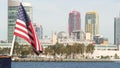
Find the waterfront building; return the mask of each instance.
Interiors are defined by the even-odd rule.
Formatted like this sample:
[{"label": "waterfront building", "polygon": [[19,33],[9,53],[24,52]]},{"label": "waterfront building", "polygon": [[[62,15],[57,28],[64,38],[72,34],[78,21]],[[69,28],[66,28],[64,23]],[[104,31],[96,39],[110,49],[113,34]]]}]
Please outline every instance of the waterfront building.
[{"label": "waterfront building", "polygon": [[94,59],[100,59],[103,55],[103,57],[107,56],[111,57],[108,59],[115,59],[115,57],[114,57],[116,53],[119,57],[120,55],[120,50],[118,50],[118,46],[119,48],[120,46],[112,45],[113,44],[103,45],[95,44],[95,49],[93,55],[92,53],[92,57],[94,57]]},{"label": "waterfront building", "polygon": [[42,25],[34,23],[33,25],[35,29],[36,33],[38,37],[38,39],[43,39],[43,30]]},{"label": "waterfront building", "polygon": [[113,50],[113,51],[117,50],[117,46],[112,44],[106,44],[108,45],[104,44],[106,45],[101,44],[103,45],[99,44],[95,44],[95,50],[104,50],[102,51],[109,50]]},{"label": "waterfront building", "polygon": [[108,45],[109,43],[108,39],[103,37],[103,35],[98,34],[94,36],[93,37],[94,42],[95,40],[95,44]]},{"label": "waterfront building", "polygon": [[102,44],[104,40],[103,36],[99,34],[97,36],[96,34],[93,38],[93,40],[94,40],[96,44]]},{"label": "waterfront building", "polygon": [[[8,42],[11,43],[13,39],[13,34],[14,30],[17,17],[18,7],[20,4],[20,2],[18,1],[12,0],[8,0]],[[23,5],[26,10],[26,11],[28,14],[32,22],[32,8],[30,3],[23,2],[22,5],[23,3]],[[16,37],[16,41],[20,43],[28,43],[26,41],[18,37]]]},{"label": "waterfront building", "polygon": [[[62,31],[58,33],[57,36],[58,43],[62,44],[66,46],[68,43],[68,45],[72,45],[76,43],[88,45],[88,44],[92,44],[94,42],[92,41],[85,41],[84,38],[85,40],[84,32],[82,31],[77,31],[72,33],[72,37],[69,37],[69,36],[66,32]],[[77,37],[78,36],[80,37]]]},{"label": "waterfront building", "polygon": [[92,37],[93,36],[99,33],[98,28],[99,28],[98,19],[98,13],[96,12],[87,12],[85,16],[85,32],[87,33],[91,33]]},{"label": "waterfront building", "polygon": [[80,41],[84,41],[85,39],[85,35],[83,31],[81,30],[77,30],[73,31],[71,36],[73,40]]},{"label": "waterfront building", "polygon": [[60,31],[57,35],[58,39],[62,39],[60,40],[64,39],[67,39],[68,37],[67,33],[63,31]]},{"label": "waterfront building", "polygon": [[80,30],[81,28],[81,22],[80,13],[77,11],[73,11],[69,13],[69,19],[68,26],[69,36],[71,36],[71,33],[76,30]]},{"label": "waterfront building", "polygon": [[66,32],[62,31],[60,31],[57,35],[57,39],[58,43],[61,43],[66,44],[68,41],[67,42],[68,38],[68,34]]},{"label": "waterfront building", "polygon": [[44,36],[43,39],[40,40],[43,47],[44,48],[49,47],[47,46],[54,45],[52,43],[52,39],[47,36]]}]

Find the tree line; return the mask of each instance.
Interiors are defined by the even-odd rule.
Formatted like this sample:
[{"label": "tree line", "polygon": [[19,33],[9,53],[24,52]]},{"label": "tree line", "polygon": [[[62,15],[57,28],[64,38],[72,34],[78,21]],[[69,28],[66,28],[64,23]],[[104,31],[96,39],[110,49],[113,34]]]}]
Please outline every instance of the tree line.
[{"label": "tree line", "polygon": [[77,58],[85,58],[86,56],[84,55],[89,54],[93,54],[93,53],[95,49],[94,50],[94,45],[92,44],[88,44],[86,47],[84,44],[80,44],[76,43],[72,45],[65,45],[57,43],[57,44],[49,46],[46,48],[45,47],[44,54],[47,56],[54,56],[55,59],[57,56],[62,57],[67,59],[68,58],[74,59]]},{"label": "tree line", "polygon": [[[15,42],[14,45],[13,56],[25,57],[26,56],[30,55],[34,55],[34,53],[30,45],[21,45],[17,43],[19,42]],[[9,55],[10,53],[10,48],[0,48],[0,54],[3,55]]]},{"label": "tree line", "polygon": [[[41,54],[48,56],[53,56],[55,58],[59,57],[63,58],[61,57],[66,58],[73,58],[71,59],[78,58],[85,58],[85,54],[92,54],[93,53],[95,49],[94,50],[94,45],[93,44],[83,45],[85,44],[80,44],[76,43],[72,45],[66,44],[68,45],[64,45],[62,44],[56,43],[55,45],[51,45],[46,48],[43,49],[43,53]],[[30,45],[21,45],[16,42],[15,42],[14,46],[15,44],[13,52],[13,56],[19,56],[23,57],[28,56],[35,55]],[[10,51],[10,48],[0,48],[0,54],[3,55],[9,55]]]}]

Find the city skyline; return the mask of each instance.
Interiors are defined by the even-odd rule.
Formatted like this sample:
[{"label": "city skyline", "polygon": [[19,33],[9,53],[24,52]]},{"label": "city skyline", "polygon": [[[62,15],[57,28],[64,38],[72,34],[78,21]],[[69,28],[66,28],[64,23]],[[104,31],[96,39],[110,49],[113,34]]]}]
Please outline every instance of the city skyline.
[{"label": "city skyline", "polygon": [[[51,1],[43,0],[45,1],[39,0],[34,1],[32,0],[24,0],[24,2],[30,2],[33,7],[33,23],[38,23],[43,26],[44,31],[44,35],[52,36],[51,35],[53,30],[54,31],[58,31],[56,32],[63,31],[68,32],[68,24],[69,12],[74,11],[72,10],[76,10],[80,12],[81,14],[81,24],[82,30],[84,30],[85,24],[85,13],[89,11],[97,11],[99,15],[99,30],[100,34],[103,34],[104,36],[104,37],[108,38],[111,43],[113,43],[114,31],[114,17],[120,16],[119,15],[120,10],[119,6],[120,2],[119,0],[105,0],[107,1],[102,0],[94,1],[96,0],[91,0],[90,2],[86,0],[82,1],[84,0],[78,1],[80,0],[70,1],[65,0],[67,1],[62,0],[60,1],[54,1],[56,0]],[[0,15],[1,15],[0,18],[1,19],[0,22],[1,22],[0,25],[0,40],[7,40],[7,4],[7,0],[0,0],[0,8],[2,9]],[[6,8],[3,8],[3,6],[6,7]],[[18,0],[20,1],[22,0]]]}]

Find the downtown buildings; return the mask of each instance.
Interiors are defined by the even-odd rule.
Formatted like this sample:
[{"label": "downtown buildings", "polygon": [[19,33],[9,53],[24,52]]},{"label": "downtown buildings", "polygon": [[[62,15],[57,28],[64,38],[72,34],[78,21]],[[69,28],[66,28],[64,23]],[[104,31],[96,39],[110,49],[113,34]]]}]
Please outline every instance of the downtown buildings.
[{"label": "downtown buildings", "polygon": [[79,12],[77,11],[71,11],[69,14],[68,28],[69,36],[70,37],[76,40],[76,39],[80,41],[81,40],[85,40],[85,37],[88,37],[86,38],[87,40],[89,36],[89,40],[94,40],[94,38],[93,37],[97,35],[98,33],[99,35],[99,28],[98,30],[99,26],[99,20],[98,13],[95,11],[91,12],[87,12],[85,15],[85,33],[81,28],[81,17]]},{"label": "downtown buildings", "polygon": [[[63,44],[65,42],[65,43],[76,43],[76,40],[75,41],[73,39],[80,39],[80,36],[81,38],[84,38],[84,34],[87,40],[90,40],[91,34],[93,36],[95,35],[98,34],[98,16],[96,12],[88,12],[86,14],[85,20],[86,22],[85,22],[85,32],[82,31],[81,29],[81,19],[80,18],[81,18],[80,13],[78,11],[73,11],[69,14],[70,17],[69,17],[69,35],[71,35],[73,33],[73,35],[78,35],[74,37],[73,39],[68,39],[68,40],[66,40],[67,39],[67,36],[66,36],[67,34],[64,33],[64,32],[61,32],[59,36],[60,36],[60,38],[62,38],[60,39],[61,42],[61,39],[65,39],[66,41],[63,41]],[[15,7],[17,7],[18,5],[17,6],[14,6],[14,4],[12,4],[13,6],[9,6],[10,7],[9,9],[9,14],[11,14],[11,15],[9,16],[10,18],[7,19],[10,21],[10,23],[8,23],[8,34],[12,34],[13,33],[12,29],[10,27],[14,28],[12,25],[14,25],[15,24],[15,21],[16,19],[15,19],[17,16],[15,16],[15,15],[17,15],[17,14],[15,14],[17,10],[16,9]],[[53,41],[57,42],[55,40],[56,40],[56,34],[53,34]],[[39,32],[39,30],[36,29],[36,31],[38,31]],[[8,36],[12,38],[13,36]],[[15,14],[15,15],[12,16],[12,14]],[[9,41],[12,41],[12,39],[9,40]],[[84,40],[81,42],[82,43],[84,42]],[[79,35],[79,34],[82,34],[82,35]],[[80,41],[80,40],[77,40],[77,41]],[[13,7],[13,8],[11,8],[11,7]],[[13,17],[15,18],[13,19]],[[63,37],[61,37],[62,35]],[[102,38],[100,37],[100,39]],[[14,2],[17,3],[17,2]],[[14,20],[14,23],[13,23]],[[51,42],[51,41],[48,39]],[[14,9],[12,10],[12,9]],[[10,12],[12,12],[10,13]],[[10,18],[12,18],[10,19]],[[10,24],[10,23],[12,23]],[[10,32],[12,32],[10,33]],[[81,32],[79,33],[79,32]],[[86,33],[88,33],[86,34]],[[100,43],[98,42],[98,43]],[[97,47],[98,48],[98,46]],[[99,47],[101,47],[99,46]],[[103,49],[105,49],[103,48]],[[18,4],[19,4],[19,3]],[[11,8],[11,9],[10,8]],[[15,12],[15,13],[14,12]],[[15,17],[14,16],[15,16]],[[101,41],[101,40],[100,40]],[[48,41],[47,42],[48,42]],[[79,42],[78,42],[79,43]],[[86,43],[86,42],[85,43]],[[88,43],[88,42],[87,42]],[[103,47],[103,46],[102,46]],[[105,47],[106,47],[106,46]],[[99,48],[100,49],[100,48]],[[109,49],[110,49],[110,48]]]}]

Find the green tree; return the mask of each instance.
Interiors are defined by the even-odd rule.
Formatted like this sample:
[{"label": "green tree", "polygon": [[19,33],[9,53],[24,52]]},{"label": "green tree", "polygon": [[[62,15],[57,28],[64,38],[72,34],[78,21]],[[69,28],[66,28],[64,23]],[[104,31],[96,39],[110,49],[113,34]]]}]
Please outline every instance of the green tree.
[{"label": "green tree", "polygon": [[114,56],[115,59],[119,59],[119,57],[116,53]]},{"label": "green tree", "polygon": [[71,45],[67,45],[65,50],[66,56],[67,59],[68,57],[69,56],[70,56],[72,52],[71,51]]},{"label": "green tree", "polygon": [[90,53],[93,54],[93,53],[95,49],[94,50],[94,45],[93,44],[89,44],[86,48],[86,53]]}]

